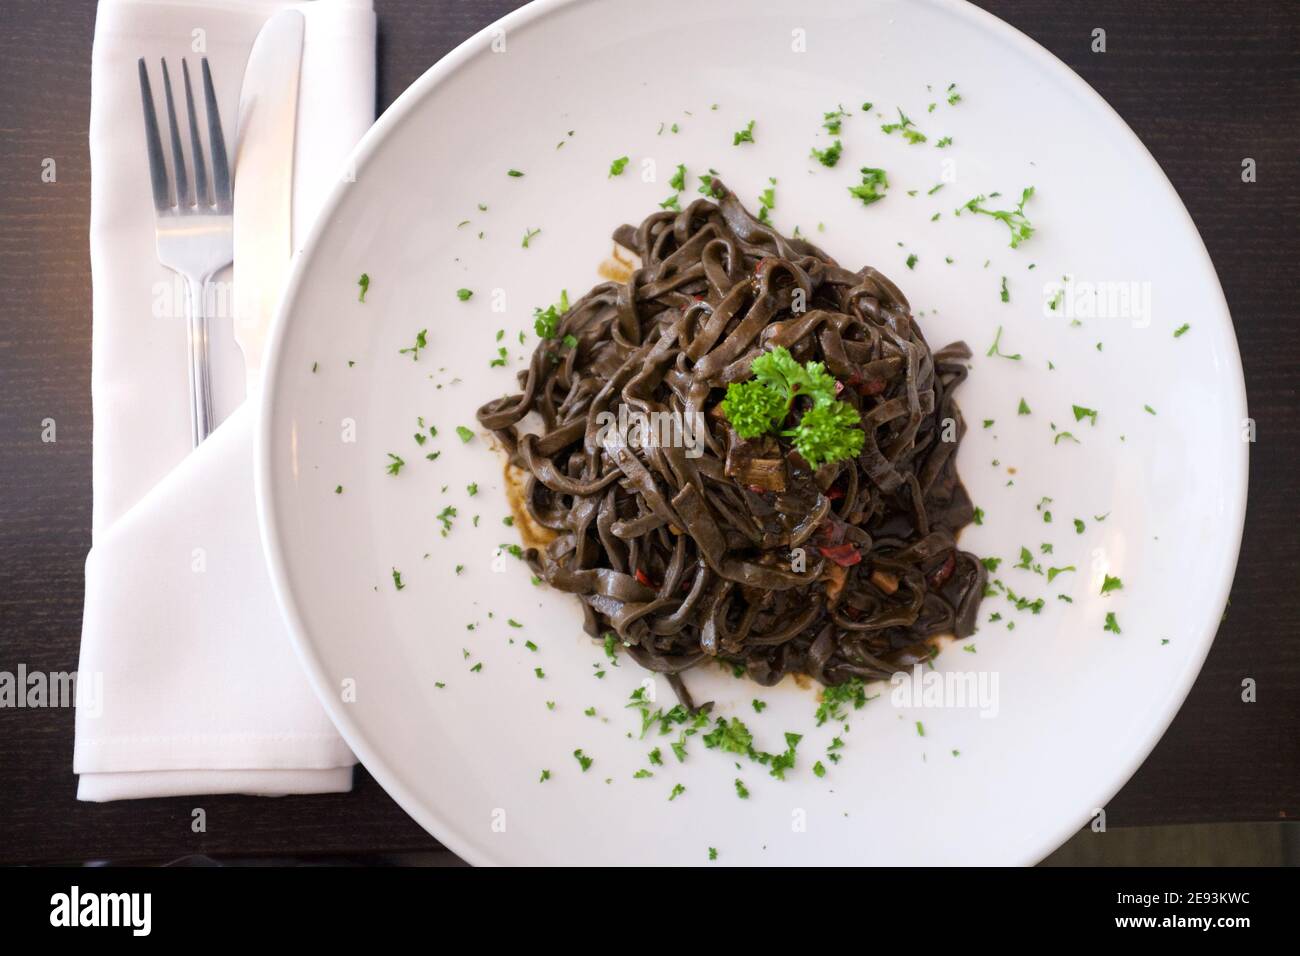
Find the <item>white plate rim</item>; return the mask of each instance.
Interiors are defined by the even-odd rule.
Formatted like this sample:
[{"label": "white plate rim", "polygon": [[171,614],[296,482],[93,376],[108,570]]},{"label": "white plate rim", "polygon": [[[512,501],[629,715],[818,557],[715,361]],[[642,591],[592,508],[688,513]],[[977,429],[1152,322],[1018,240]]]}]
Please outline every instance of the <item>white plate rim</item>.
[{"label": "white plate rim", "polygon": [[[259,529],[271,582],[296,653],[313,689],[337,730],[365,768],[406,813],[457,856],[476,866],[495,863],[462,839],[455,826],[427,807],[403,781],[401,775],[379,757],[335,693],[306,628],[287,571],[287,553],[273,509],[272,409],[280,378],[280,358],[294,304],[309,271],[307,266],[351,184],[341,180],[332,188],[295,259],[271,332],[258,402],[254,457],[254,479]],[[1185,226],[1196,238],[1203,266],[1214,280],[1215,306],[1226,318],[1232,334],[1226,338],[1234,376],[1222,386],[1244,420],[1247,410],[1244,376],[1232,318],[1214,266],[1194,221],[1159,163],[1125,121],[1099,93],[1055,55],[1009,23],[964,0],[918,0],[1001,35],[1042,68],[1049,71],[1112,117],[1159,173],[1159,181],[1182,212]],[[472,34],[429,68],[394,100],[355,146],[344,168],[358,172],[394,128],[408,120],[418,103],[481,51],[482,41],[496,31],[516,29],[563,8],[599,0],[533,0]],[[1162,707],[1165,717],[1148,728],[1148,739],[1082,805],[1104,808],[1144,763],[1176,717],[1201,670],[1218,630],[1216,621],[1210,621],[1197,636],[1200,651],[1190,656]],[[1238,493],[1229,503],[1231,553],[1222,561],[1213,606],[1225,607],[1235,577],[1244,527],[1249,475],[1249,444],[1243,441],[1241,452],[1232,461],[1220,463]],[[1034,865],[1066,841],[1080,826],[1072,817],[1028,847],[1019,865]]]}]

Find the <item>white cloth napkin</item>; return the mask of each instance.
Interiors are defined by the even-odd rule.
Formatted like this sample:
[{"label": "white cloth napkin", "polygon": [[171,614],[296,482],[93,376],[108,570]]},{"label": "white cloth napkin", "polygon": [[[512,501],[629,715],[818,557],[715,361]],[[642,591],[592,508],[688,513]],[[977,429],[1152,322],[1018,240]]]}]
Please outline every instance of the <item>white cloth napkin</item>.
[{"label": "white cloth napkin", "polygon": [[227,312],[211,324],[214,418],[225,421],[196,452],[190,449],[185,321],[159,304],[184,292],[178,278],[158,264],[136,61],[145,56],[157,87],[160,57],[167,56],[176,75],[180,57],[209,58],[232,156],[240,85],[251,45],[266,18],[290,5],[303,11],[305,24],[294,176],[293,236],[297,248],[331,186],[343,172],[347,154],[373,120],[375,96],[375,22],[370,0],[100,0],[92,60],[90,147],[92,173],[90,242],[93,280],[94,544],[87,561],[74,768],[80,776],[78,798],[93,801],[186,794],[239,792],[268,795],[349,790],[354,759],[312,693],[290,643],[267,573],[256,522],[252,471],[254,408],[244,403],[244,369]]}]

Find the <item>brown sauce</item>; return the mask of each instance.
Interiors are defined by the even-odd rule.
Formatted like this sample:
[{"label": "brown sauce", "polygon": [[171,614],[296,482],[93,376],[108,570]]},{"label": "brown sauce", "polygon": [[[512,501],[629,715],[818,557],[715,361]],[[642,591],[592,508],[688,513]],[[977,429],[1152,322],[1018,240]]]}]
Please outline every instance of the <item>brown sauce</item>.
[{"label": "brown sauce", "polygon": [[507,462],[504,466],[503,474],[507,500],[514,517],[514,525],[520,536],[523,547],[530,548],[543,549],[557,537],[557,533],[537,522],[529,512],[526,506],[526,490],[529,473]]},{"label": "brown sauce", "polygon": [[[611,253],[611,257],[599,264],[597,271],[601,277],[611,281],[622,283],[627,282],[631,277],[637,265],[636,256],[615,243]],[[624,258],[621,252],[627,254],[628,258]]]}]

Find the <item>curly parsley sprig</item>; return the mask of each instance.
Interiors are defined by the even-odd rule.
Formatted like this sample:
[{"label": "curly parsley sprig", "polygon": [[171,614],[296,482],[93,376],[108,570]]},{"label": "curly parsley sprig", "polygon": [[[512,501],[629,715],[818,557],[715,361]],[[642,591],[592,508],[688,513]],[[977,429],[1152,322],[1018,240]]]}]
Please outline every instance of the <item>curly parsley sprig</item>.
[{"label": "curly parsley sprig", "polygon": [[[860,414],[852,405],[836,399],[836,382],[820,362],[798,363],[785,347],[778,347],[754,359],[751,365],[753,380],[731,383],[720,407],[740,437],[748,439],[775,432],[793,440],[796,450],[812,467],[855,456],[861,451],[866,436],[860,427]],[[813,403],[791,429],[780,429],[792,410],[795,397],[807,396]]]}]

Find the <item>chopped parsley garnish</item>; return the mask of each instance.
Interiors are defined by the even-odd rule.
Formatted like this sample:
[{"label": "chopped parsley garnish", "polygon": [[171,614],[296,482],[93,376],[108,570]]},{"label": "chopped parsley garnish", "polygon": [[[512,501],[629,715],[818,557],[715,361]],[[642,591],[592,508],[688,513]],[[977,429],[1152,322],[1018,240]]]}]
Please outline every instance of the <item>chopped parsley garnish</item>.
[{"label": "chopped parsley garnish", "polygon": [[915,265],[919,260],[917,255],[913,253],[908,255],[906,262],[907,268],[914,269]]},{"label": "chopped parsley garnish", "polygon": [[541,228],[534,229],[526,229],[521,244],[523,248],[529,248],[531,240],[541,233]]},{"label": "chopped parsley garnish", "polygon": [[669,802],[673,801],[686,790],[685,786],[679,783],[674,785],[668,798]]},{"label": "chopped parsley garnish", "polygon": [[819,778],[824,778],[826,774],[826,768],[819,759],[814,764],[812,768],[814,774]]},{"label": "chopped parsley garnish", "polygon": [[545,782],[551,778],[551,771],[548,769],[542,769],[540,777],[539,782]]},{"label": "chopped parsley garnish", "polygon": [[1006,276],[1002,276],[1001,279],[1000,294],[1000,298],[1003,303],[1010,303],[1010,296]]},{"label": "chopped parsley garnish", "polygon": [[670,187],[680,192],[685,190],[685,186],[686,168],[684,164],[679,164],[669,182]]},{"label": "chopped parsley garnish", "polygon": [[411,354],[413,360],[418,361],[420,351],[427,346],[427,329],[422,329],[416,335],[414,344],[409,347],[399,349],[399,354]]},{"label": "chopped parsley garnish", "polygon": [[658,205],[662,209],[669,209],[680,212],[681,210],[679,199],[679,194],[674,193]]},{"label": "chopped parsley garnish", "polygon": [[896,108],[900,119],[898,123],[885,124],[881,126],[882,131],[888,134],[901,131],[902,136],[912,145],[926,142],[927,137],[916,128],[912,120],[904,114],[901,108]]},{"label": "chopped parsley garnish", "polygon": [[455,429],[457,434],[463,442],[467,443],[474,437],[474,433],[467,427],[459,425]]},{"label": "chopped parsley garnish", "polygon": [[360,289],[359,296],[359,301],[364,303],[366,294],[367,294],[370,283],[370,278],[367,273],[362,273],[358,281],[358,285]]},{"label": "chopped parsley garnish", "polygon": [[885,192],[889,185],[886,172],[881,168],[864,167],[860,169],[862,180],[860,185],[847,188],[851,195],[861,200],[864,205],[870,205],[884,198]]},{"label": "chopped parsley garnish", "polygon": [[735,132],[733,138],[733,146],[737,146],[744,142],[754,143],[753,131],[755,124],[755,120],[750,120],[746,127],[742,130]]},{"label": "chopped parsley garnish", "polygon": [[447,506],[436,516],[436,520],[442,523],[443,527],[441,532],[442,536],[446,537],[452,528],[452,521],[458,514],[457,509],[453,506]]},{"label": "chopped parsley garnish", "polygon": [[842,144],[840,140],[836,139],[830,146],[820,150],[814,147],[811,151],[811,157],[816,159],[823,165],[827,167],[835,167],[841,157],[842,149]]},{"label": "chopped parsley garnish", "polygon": [[625,155],[612,161],[609,168],[608,178],[622,175],[631,157]]},{"label": "chopped parsley garnish", "polygon": [[990,210],[981,205],[987,197],[981,194],[954,211],[959,217],[963,210],[986,215],[1003,222],[1010,231],[1010,246],[1014,249],[1032,237],[1035,229],[1024,214],[1024,205],[1034,194],[1034,187],[1030,186],[1023,190],[1021,198],[1015,210]]},{"label": "chopped parsley garnish", "polygon": [[1182,337],[1190,328],[1190,324],[1185,323],[1173,332],[1173,337],[1176,338]]},{"label": "chopped parsley garnish", "polygon": [[[765,223],[769,223],[769,211],[775,208],[775,190],[772,186],[762,192],[759,197],[759,220]],[[769,179],[770,182],[775,185],[775,179]]]},{"label": "chopped parsley garnish", "polygon": [[1114,612],[1107,612],[1105,619],[1105,624],[1102,630],[1118,634],[1122,633],[1116,618]]},{"label": "chopped parsley garnish", "polygon": [[1020,398],[1017,414],[1020,415],[1028,415],[1032,413],[1024,398]]},{"label": "chopped parsley garnish", "polygon": [[1093,426],[1096,426],[1098,411],[1081,406],[1073,405],[1072,409],[1076,421],[1081,421],[1087,417]]},{"label": "chopped parsley garnish", "polygon": [[473,291],[466,288],[459,288],[456,293],[457,296],[460,301],[468,301],[473,295]]},{"label": "chopped parsley garnish", "polygon": [[[1022,357],[1019,353],[1009,355],[1005,354],[1000,351],[1000,338],[1003,331],[1003,327],[999,325],[996,332],[993,342],[986,353],[986,356],[993,357],[1001,357],[1007,359],[1020,361]],[[987,428],[993,423],[992,420],[985,420],[985,427]]]},{"label": "chopped parsley garnish", "polygon": [[784,734],[788,749],[783,753],[770,755],[764,754],[760,755],[760,762],[764,762],[761,757],[770,757],[770,775],[779,780],[785,780],[784,773],[795,766],[796,754],[796,749],[803,735],[788,732]]},{"label": "chopped parsley garnish", "polygon": [[569,301],[567,295],[567,290],[562,290],[560,301],[549,306],[544,310],[538,308],[534,308],[534,327],[535,333],[539,338],[546,339],[556,338],[560,319],[569,309]]},{"label": "chopped parsley garnish", "polygon": [[946,91],[948,94],[947,101],[950,106],[954,106],[963,100],[960,93],[956,91],[956,83],[951,83]]},{"label": "chopped parsley garnish", "polygon": [[511,169],[507,171],[507,176],[515,178],[519,178],[524,176],[523,172],[515,169]]},{"label": "chopped parsley garnish", "polygon": [[935,143],[936,148],[945,148],[953,143],[952,136],[945,136]]},{"label": "chopped parsley garnish", "polygon": [[735,778],[734,783],[737,795],[740,799],[748,799],[750,795],[749,791],[746,787],[741,779]]},{"label": "chopped parsley garnish", "polygon": [[702,738],[706,746],[710,748],[720,748],[728,753],[747,754],[752,748],[753,738],[745,724],[737,718],[732,717],[730,721],[719,719],[716,728]]},{"label": "chopped parsley garnish", "polygon": [[1076,518],[1072,520],[1077,534],[1083,534],[1085,530],[1085,523],[1081,520]]},{"label": "chopped parsley garnish", "polygon": [[1117,577],[1113,577],[1106,573],[1099,594],[1104,595],[1112,591],[1123,589],[1123,584],[1121,579]]},{"label": "chopped parsley garnish", "polygon": [[841,132],[842,120],[849,115],[842,107],[838,107],[835,111],[824,113],[824,118],[823,127],[832,135],[838,136]]},{"label": "chopped parsley garnish", "polygon": [[394,567],[392,570],[392,578],[397,591],[403,590],[405,586],[402,580],[402,577],[400,571]]},{"label": "chopped parsley garnish", "polygon": [[1062,568],[1049,567],[1047,570],[1047,581],[1049,584],[1060,574],[1068,572],[1075,572],[1077,569],[1073,566],[1060,567]]},{"label": "chopped parsley garnish", "polygon": [[847,705],[851,704],[854,710],[861,709],[869,699],[866,695],[864,682],[858,678],[851,678],[841,684],[822,688],[821,701],[816,711],[816,726],[820,727],[829,720],[839,721],[845,717]]},{"label": "chopped parsley garnish", "polygon": [[582,748],[574,750],[573,755],[579,763],[584,773],[592,766],[594,760],[584,754]]},{"label": "chopped parsley garnish", "polygon": [[392,453],[388,453],[389,462],[386,468],[387,473],[391,475],[397,475],[402,467],[407,463],[399,456]]}]

